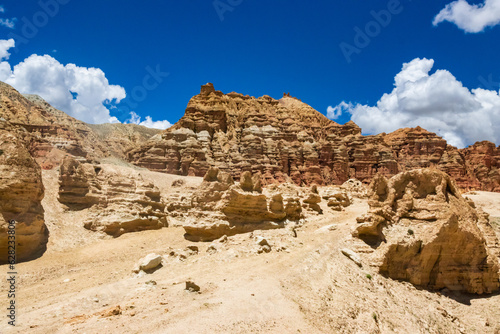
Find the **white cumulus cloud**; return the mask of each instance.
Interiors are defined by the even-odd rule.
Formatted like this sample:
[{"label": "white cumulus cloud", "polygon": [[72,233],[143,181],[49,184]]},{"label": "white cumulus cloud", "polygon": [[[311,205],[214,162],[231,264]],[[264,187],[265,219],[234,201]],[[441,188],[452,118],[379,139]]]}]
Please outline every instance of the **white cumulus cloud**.
[{"label": "white cumulus cloud", "polygon": [[433,25],[435,26],[442,22],[447,21],[452,22],[465,31],[471,33],[475,33],[483,31],[487,27],[491,27],[500,24],[500,0],[486,0],[481,4],[470,4],[465,0],[457,0],[445,6],[436,16],[433,21]]},{"label": "white cumulus cloud", "polygon": [[141,121],[141,117],[136,113],[132,111],[130,114],[131,117],[124,123],[136,124],[144,126],[150,128],[160,129],[163,130],[168,128],[172,126],[172,125],[168,120],[153,121],[151,116],[146,116],[146,119],[143,121]]},{"label": "white cumulus cloud", "polygon": [[337,119],[343,114],[347,112],[352,108],[352,104],[351,103],[347,103],[343,101],[338,105],[334,107],[330,106],[327,109],[327,116],[328,118],[333,120]]},{"label": "white cumulus cloud", "polygon": [[13,29],[15,28],[15,24],[16,20],[15,18],[11,19],[0,18],[0,25],[8,28]]},{"label": "white cumulus cloud", "polygon": [[[110,85],[102,69],[81,67],[71,64],[63,65],[51,56],[45,55],[41,56],[34,54],[12,68],[7,61],[1,61],[0,66],[0,80],[10,84],[20,92],[39,95],[52,105],[57,108],[80,120],[91,123],[117,122],[116,117],[110,116],[109,110],[102,103],[116,104],[126,96],[124,88],[117,85]],[[2,40],[0,44],[0,56],[4,59],[8,59],[8,49],[14,46],[13,40]]]},{"label": "white cumulus cloud", "polygon": [[[9,84],[22,93],[39,95],[53,106],[65,112],[71,116],[88,123],[121,123],[116,117],[110,115],[110,110],[104,104],[113,110],[119,102],[126,97],[125,89],[118,85],[110,85],[102,69],[81,67],[74,64],[64,65],[49,55],[42,56],[34,54],[12,68],[8,61],[10,56],[9,49],[14,47],[16,42],[12,39],[7,40],[0,40],[0,80]],[[143,122],[137,113],[131,112],[132,117],[125,122],[138,124],[153,128],[164,129],[172,125],[167,121],[154,121],[148,115]]]},{"label": "white cumulus cloud", "polygon": [[395,77],[395,86],[391,93],[386,93],[381,97],[376,106],[372,106],[342,102],[338,106],[331,108],[337,110],[345,110],[351,114],[351,119],[363,129],[364,133],[373,134],[395,131],[400,128],[420,126],[430,131],[437,133],[447,140],[449,144],[462,148],[477,141],[488,140],[500,144],[500,99],[499,92],[480,88],[469,90],[447,70],[438,70],[429,74],[434,64],[434,59],[416,59],[404,64],[402,70]]},{"label": "white cumulus cloud", "polygon": [[8,40],[0,40],[0,61],[9,59],[10,56],[9,49],[15,46],[15,42],[14,39],[10,39]]},{"label": "white cumulus cloud", "polygon": [[[15,27],[15,23],[17,20],[17,18],[0,18],[0,26],[3,26],[10,29],[14,29]],[[3,5],[0,5],[0,13],[4,13],[5,11],[5,9]]]}]

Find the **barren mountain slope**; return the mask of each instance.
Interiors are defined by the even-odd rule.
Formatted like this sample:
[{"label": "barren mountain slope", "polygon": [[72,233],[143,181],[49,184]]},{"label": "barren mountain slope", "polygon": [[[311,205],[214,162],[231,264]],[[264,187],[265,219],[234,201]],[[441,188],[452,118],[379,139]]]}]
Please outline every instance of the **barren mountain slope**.
[{"label": "barren mountain slope", "polygon": [[90,160],[97,160],[110,156],[125,158],[124,152],[134,146],[152,137],[161,131],[133,124],[114,124],[92,125],[82,122],[51,106],[38,95],[22,95],[12,87],[0,81],[0,120],[9,122],[16,127],[27,130],[31,135],[31,139],[28,143],[30,152],[44,169],[49,169],[59,165],[65,155],[69,154],[86,158]]}]

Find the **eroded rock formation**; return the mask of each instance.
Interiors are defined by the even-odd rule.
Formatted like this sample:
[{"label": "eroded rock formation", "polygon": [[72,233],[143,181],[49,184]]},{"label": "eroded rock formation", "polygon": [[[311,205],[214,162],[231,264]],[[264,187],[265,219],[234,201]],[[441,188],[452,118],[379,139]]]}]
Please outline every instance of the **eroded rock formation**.
[{"label": "eroded rock formation", "polygon": [[473,188],[488,191],[500,192],[500,146],[496,147],[493,143],[486,141],[482,141],[466,148],[463,151],[464,158],[466,162],[467,169],[471,171],[470,174],[474,175],[477,181],[482,186]]},{"label": "eroded rock formation", "polygon": [[297,190],[293,191],[294,186],[288,185],[291,189],[285,189],[287,184],[261,189],[259,175],[252,175],[248,173],[243,173],[239,183],[235,183],[230,175],[211,166],[207,172],[202,183],[198,189],[189,194],[173,194],[168,200],[169,204],[167,208],[170,215],[180,221],[186,232],[186,239],[198,241],[211,241],[221,237],[258,230],[281,228],[289,221],[299,221],[302,217],[302,206]]},{"label": "eroded rock formation", "polygon": [[353,179],[349,179],[348,181],[344,182],[340,188],[355,197],[360,198],[364,198],[368,197],[368,190],[366,186],[361,182],[359,180]]},{"label": "eroded rock formation", "polygon": [[[369,175],[374,164],[378,164],[377,171],[385,169],[391,171],[397,166],[391,155],[391,150],[379,137],[364,139],[359,128],[352,122],[342,125],[332,122],[309,106],[292,97],[286,96],[279,100],[266,96],[256,98],[235,93],[224,94],[209,84],[202,87],[201,93],[191,99],[184,115],[178,123],[162,134],[162,139],[148,142],[140,147],[130,151],[128,155],[130,161],[140,166],[173,174],[203,176],[212,165],[238,179],[244,171],[261,172],[263,184],[291,180],[298,184],[306,184],[341,183],[347,180],[351,174]],[[353,136],[358,141],[348,148],[343,144]],[[349,155],[360,156],[356,162],[350,164]],[[367,149],[377,153],[377,157],[366,153]]]},{"label": "eroded rock formation", "polygon": [[6,122],[0,120],[0,265],[8,262],[9,241],[13,239],[8,239],[9,221],[15,219],[15,240],[16,262],[31,260],[39,256],[45,251],[48,238],[48,231],[44,222],[44,212],[41,202],[44,196],[44,188],[41,175],[41,168],[31,156],[26,148],[26,143],[24,139],[25,133],[17,130]]},{"label": "eroded rock formation", "polygon": [[500,185],[498,149],[494,144],[483,142],[465,150],[459,150],[449,145],[440,137],[419,127],[411,129],[402,129],[392,133],[373,136],[363,136],[359,127],[352,122],[340,125],[330,120],[303,102],[286,94],[279,101],[267,96],[256,98],[236,93],[225,94],[215,90],[212,84],[202,86],[201,92],[190,100],[184,116],[173,126],[155,138],[129,151],[128,160],[137,165],[157,171],[181,175],[203,176],[210,167],[216,167],[238,180],[242,172],[262,173],[263,184],[291,181],[299,185],[332,184],[340,185],[352,177],[368,184],[376,174],[392,176],[400,172],[418,168],[435,167],[446,172],[457,180],[457,184],[464,189],[490,190],[499,191]]},{"label": "eroded rock formation", "polygon": [[419,168],[436,167],[454,178],[457,184],[461,189],[470,190],[500,191],[500,164],[499,149],[491,142],[481,142],[464,149],[459,149],[447,144],[445,140],[433,133],[419,127],[400,129],[385,136],[384,140],[391,146],[397,158],[399,171],[405,171]]},{"label": "eroded rock formation", "polygon": [[359,225],[352,234],[362,239],[374,248],[374,263],[379,266],[379,272],[394,279],[409,281],[415,285],[433,290],[445,288],[479,294],[497,291],[500,286],[500,265],[497,253],[498,241],[484,214],[478,213],[470,203],[462,197],[455,183],[449,175],[435,169],[418,169],[398,174],[389,180],[382,176],[376,176],[371,185],[370,212],[358,219]]},{"label": "eroded rock formation", "polygon": [[216,167],[238,180],[242,172],[262,173],[262,184],[291,181],[299,185],[340,185],[352,177],[368,184],[377,173],[390,177],[400,172],[417,168],[434,167],[444,171],[454,178],[460,188],[467,190],[500,191],[500,148],[489,142],[480,142],[468,148],[459,150],[449,145],[440,137],[419,127],[398,130],[392,133],[372,136],[363,136],[359,127],[351,121],[343,125],[337,124],[301,101],[286,94],[279,101],[267,96],[256,98],[236,93],[223,94],[210,84],[202,86],[200,94],[193,97],[187,107],[185,114],[174,126],[163,132],[131,124],[112,124],[92,125],[81,122],[52,107],[36,95],[23,96],[7,84],[0,83],[0,116],[16,127],[26,130],[31,134],[26,146],[44,170],[60,165],[66,155],[86,158],[91,163],[107,157],[124,158],[137,165],[170,174],[204,176],[209,167]]},{"label": "eroded rock formation", "polygon": [[159,229],[167,226],[167,217],[159,189],[151,183],[144,180],[140,173],[132,170],[124,171],[111,165],[98,165],[87,163],[82,163],[72,158],[66,158],[60,168],[60,182],[59,201],[72,210],[79,210],[90,208],[90,217],[83,225],[88,229],[101,231],[114,236],[118,236],[124,233],[146,230]]}]

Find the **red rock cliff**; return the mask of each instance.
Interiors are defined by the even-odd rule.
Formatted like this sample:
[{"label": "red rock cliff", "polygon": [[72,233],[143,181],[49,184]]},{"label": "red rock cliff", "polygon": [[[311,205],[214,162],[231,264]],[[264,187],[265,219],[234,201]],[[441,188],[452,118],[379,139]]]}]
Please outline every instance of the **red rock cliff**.
[{"label": "red rock cliff", "polygon": [[211,165],[238,178],[242,171],[261,172],[266,183],[279,182],[289,179],[298,184],[340,184],[352,177],[368,183],[377,172],[388,177],[410,169],[434,166],[446,172],[456,179],[459,186],[466,189],[479,189],[500,191],[499,185],[498,156],[500,149],[487,142],[479,143],[464,150],[459,150],[447,144],[444,139],[419,127],[412,129],[401,129],[392,133],[373,136],[363,136],[359,127],[351,121],[340,126],[306,104],[286,93],[280,101],[267,96],[256,98],[236,93],[225,94],[215,90],[212,84],[202,86],[200,94],[193,97],[188,104],[185,114],[178,122],[159,137],[129,151],[128,160],[134,164],[154,170],[173,174],[203,176]]},{"label": "red rock cliff", "polygon": [[298,184],[325,183],[336,183],[340,184],[353,177],[363,180],[369,178],[378,171],[390,174],[397,172],[397,164],[393,157],[391,148],[384,142],[381,136],[361,136],[361,129],[352,122],[342,125],[335,123],[306,104],[288,95],[279,100],[266,96],[256,98],[235,93],[224,94],[215,90],[211,84],[203,86],[200,94],[193,97],[188,105],[184,116],[174,126],[163,133],[161,140],[151,141],[129,152],[128,157],[131,162],[150,169],[174,174],[203,176],[210,166],[215,166],[237,178],[242,171],[261,172],[267,183],[289,179]]}]

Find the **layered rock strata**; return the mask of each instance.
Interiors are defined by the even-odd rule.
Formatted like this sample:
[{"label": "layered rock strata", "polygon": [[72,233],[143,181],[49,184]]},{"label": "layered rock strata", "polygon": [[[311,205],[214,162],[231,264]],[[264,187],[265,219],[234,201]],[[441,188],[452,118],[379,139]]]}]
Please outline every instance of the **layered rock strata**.
[{"label": "layered rock strata", "polygon": [[[209,84],[202,87],[201,93],[190,100],[184,116],[172,128],[162,134],[162,139],[149,142],[127,153],[129,160],[137,165],[158,171],[182,175],[203,176],[212,165],[229,174],[237,180],[242,172],[262,173],[262,183],[284,182],[290,180],[298,184],[313,184],[336,183],[341,184],[351,176],[362,177],[370,174],[376,163],[378,171],[392,172],[396,167],[390,147],[382,142],[381,137],[362,137],[360,128],[351,122],[341,125],[329,120],[309,106],[292,97],[284,96],[280,101],[267,96],[256,98],[235,93],[224,94]],[[351,139],[353,143],[349,148],[343,144]],[[355,162],[350,162],[350,156],[358,157]],[[367,150],[378,155],[369,154]]]},{"label": "layered rock strata", "polygon": [[159,189],[151,183],[145,180],[139,172],[130,170],[124,171],[111,165],[98,165],[87,163],[82,163],[72,158],[66,158],[60,168],[60,180],[59,201],[71,210],[78,210],[89,209],[89,218],[84,223],[84,227],[91,230],[101,231],[114,236],[118,236],[128,232],[157,229],[168,226],[165,208]]},{"label": "layered rock strata", "polygon": [[298,191],[284,189],[285,185],[263,190],[260,186],[260,180],[247,173],[243,173],[240,182],[235,184],[229,174],[220,171],[212,166],[207,172],[200,187],[190,194],[179,196],[175,194],[168,199],[169,203],[167,209],[170,215],[181,221],[186,232],[185,237],[190,240],[199,241],[211,241],[221,237],[258,230],[281,228],[285,226],[288,221],[299,221],[303,217],[302,210],[302,204],[298,195]]},{"label": "layered rock strata", "polygon": [[[48,232],[44,220],[44,210],[41,203],[44,196],[44,188],[41,175],[41,168],[31,156],[26,148],[26,143],[24,138],[27,134],[17,130],[4,121],[0,121],[0,265],[11,261],[18,262],[30,260],[40,256],[45,251],[48,238]],[[9,227],[9,221],[16,221]],[[15,257],[9,258],[8,253]]]},{"label": "layered rock strata", "polygon": [[352,178],[369,183],[377,173],[389,177],[401,172],[417,168],[434,167],[444,171],[456,179],[459,187],[468,190],[474,189],[500,191],[498,147],[488,142],[479,143],[465,150],[459,150],[449,145],[440,137],[421,128],[401,129],[392,133],[372,136],[363,136],[359,127],[351,121],[340,126],[306,104],[288,94],[277,100],[267,96],[256,98],[236,93],[225,94],[214,89],[212,83],[202,86],[200,94],[193,97],[189,102],[184,115],[176,124],[155,138],[129,151],[126,156],[131,163],[157,171],[181,175],[204,176],[210,167],[216,167],[238,180],[242,172],[262,173],[262,184],[291,181],[299,185],[310,185],[315,183],[321,185],[339,185]]},{"label": "layered rock strata", "polygon": [[417,286],[433,290],[445,288],[479,294],[490,293],[498,290],[500,286],[500,265],[498,255],[498,240],[485,215],[477,212],[471,203],[462,197],[455,183],[449,175],[435,169],[418,169],[398,174],[389,180],[382,176],[375,177],[371,185],[370,212],[358,218],[359,225],[352,234],[371,245],[375,250],[373,255],[374,263],[382,274],[394,279],[408,281]]}]

